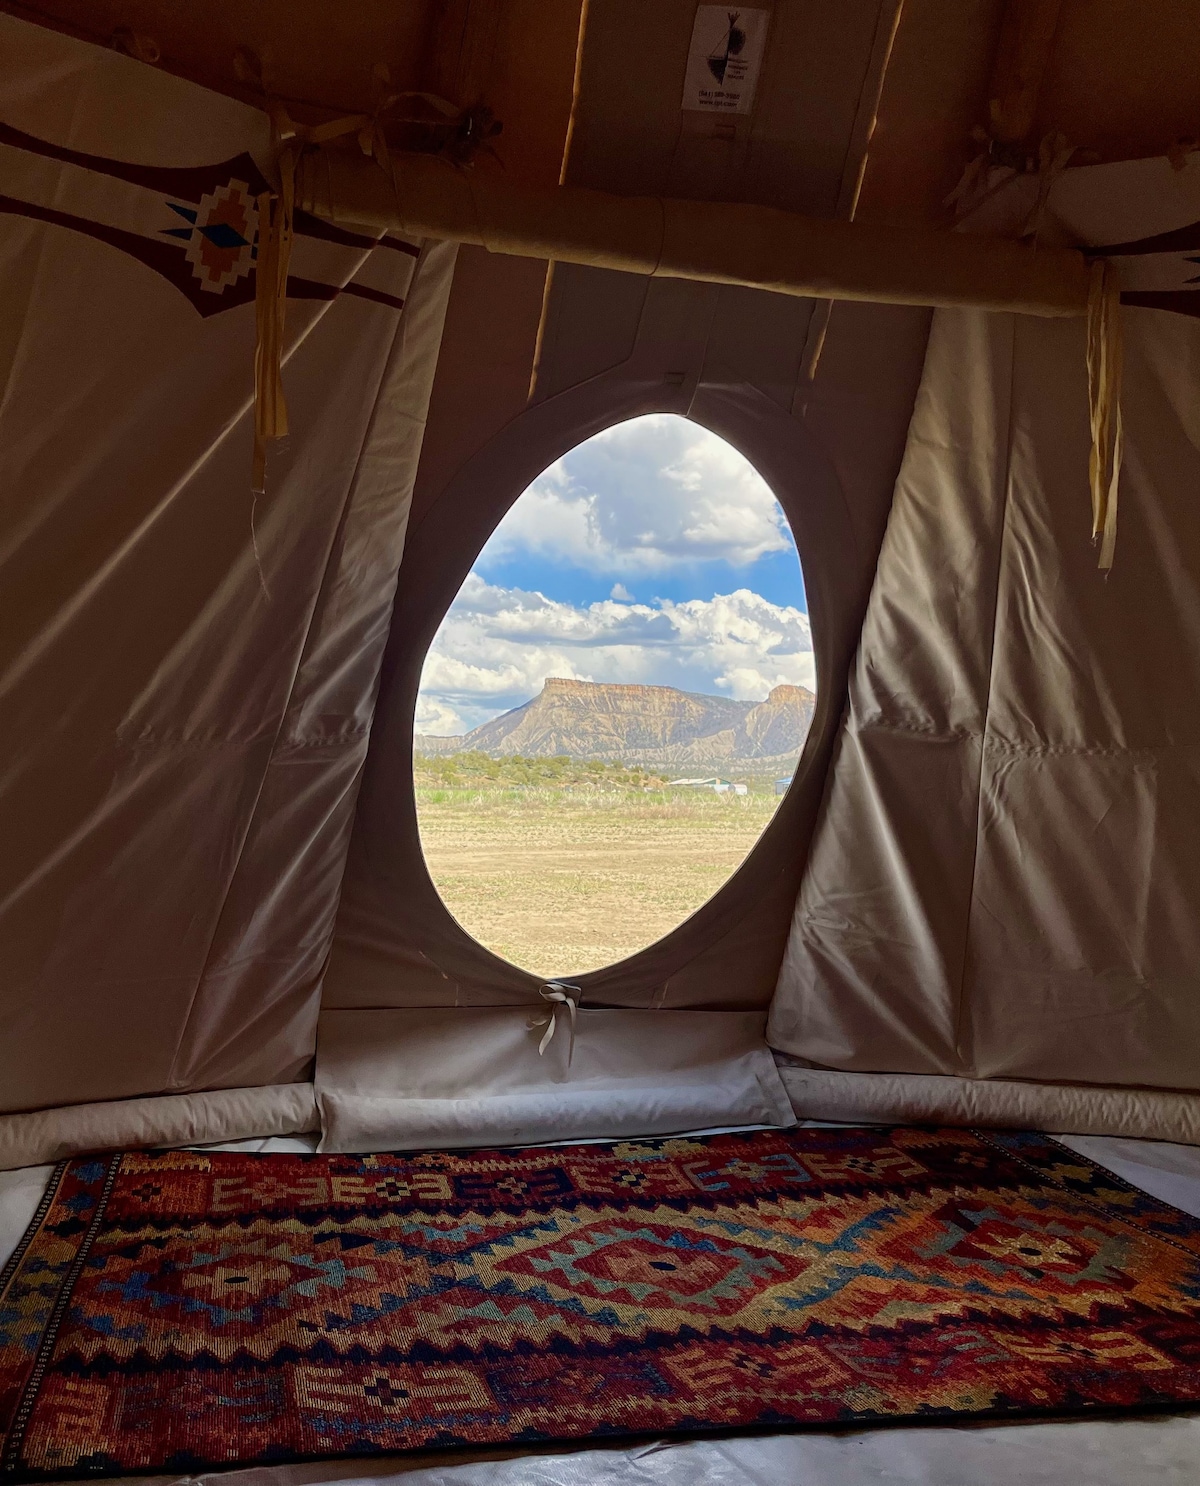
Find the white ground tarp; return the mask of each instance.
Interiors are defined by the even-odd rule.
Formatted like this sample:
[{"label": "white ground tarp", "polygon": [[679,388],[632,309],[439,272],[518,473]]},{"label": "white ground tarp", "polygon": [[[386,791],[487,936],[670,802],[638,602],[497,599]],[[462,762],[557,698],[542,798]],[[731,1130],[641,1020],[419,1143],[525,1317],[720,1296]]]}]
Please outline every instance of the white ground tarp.
[{"label": "white ground tarp", "polygon": [[[848,704],[767,1033],[773,1045],[824,1069],[1197,1092],[1200,1083],[1200,651],[1200,409],[1194,393],[1200,359],[1200,296],[1186,286],[1200,233],[1200,159],[1180,173],[1154,160],[1068,172],[1050,202],[1050,222],[1092,242],[1108,242],[1136,305],[1125,308],[1125,447],[1115,568],[1107,579],[1097,571],[1087,490],[1088,433],[1083,323],[939,310],[851,684]],[[1132,1097],[1126,1134],[1150,1133]]]}]

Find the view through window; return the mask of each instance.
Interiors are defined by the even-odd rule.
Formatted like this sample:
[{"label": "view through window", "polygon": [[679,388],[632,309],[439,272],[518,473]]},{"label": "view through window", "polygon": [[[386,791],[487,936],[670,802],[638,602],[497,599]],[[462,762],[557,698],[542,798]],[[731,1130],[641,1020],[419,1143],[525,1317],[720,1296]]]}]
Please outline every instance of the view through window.
[{"label": "view through window", "polygon": [[662,937],[709,899],[745,859],[785,793],[812,717],[815,683],[812,644],[799,559],[783,510],[753,466],[719,437],[677,415],[654,414],[617,425],[583,442],[544,472],[518,499],[489,541],[455,600],[426,657],[417,712],[414,767],[421,840],[431,875],[449,910],[466,930],[495,953],[543,977],[565,977],[620,960]]}]

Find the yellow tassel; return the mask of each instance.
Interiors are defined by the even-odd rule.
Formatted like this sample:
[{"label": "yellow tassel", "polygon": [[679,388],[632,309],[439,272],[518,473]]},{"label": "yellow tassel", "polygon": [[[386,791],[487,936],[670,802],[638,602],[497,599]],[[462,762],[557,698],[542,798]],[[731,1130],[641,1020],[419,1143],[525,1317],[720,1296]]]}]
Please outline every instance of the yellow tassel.
[{"label": "yellow tassel", "polygon": [[[460,118],[460,111],[440,98],[424,93],[381,93],[375,113],[349,115],[310,127],[292,120],[282,102],[271,96],[264,82],[261,60],[242,49],[235,55],[235,70],[239,78],[262,91],[271,120],[280,185],[278,195],[268,192],[258,196],[258,247],[255,306],[256,332],[254,371],[254,446],[251,489],[255,496],[264,494],[267,444],[288,434],[288,420],[281,373],[285,342],[287,280],[292,247],[296,168],[301,151],[355,134],[361,149],[391,175],[390,160],[380,117],[403,98],[416,97],[430,104],[445,117]],[[387,66],[377,63],[374,73],[380,86],[388,84]]]},{"label": "yellow tassel", "polygon": [[1098,567],[1105,572],[1111,570],[1115,548],[1118,488],[1123,455],[1123,432],[1120,399],[1123,361],[1119,279],[1113,265],[1105,259],[1093,263],[1087,319],[1087,362],[1090,424],[1092,444],[1089,465],[1094,540],[1100,543]]},{"label": "yellow tassel", "polygon": [[257,198],[259,233],[256,286],[255,427],[252,488],[256,496],[265,492],[266,444],[287,434],[288,422],[281,371],[285,342],[287,280],[292,247],[296,168],[300,151],[357,132],[370,143],[367,152],[387,153],[381,130],[370,115],[353,115],[311,128],[296,124],[277,100],[267,100],[275,141],[282,145],[276,158],[280,183],[278,195],[266,192]]},{"label": "yellow tassel", "polygon": [[[255,496],[264,494],[267,444],[288,434],[288,420],[281,373],[284,352],[287,282],[292,245],[296,170],[300,152],[354,134],[364,154],[374,157],[383,170],[391,175],[390,158],[380,116],[401,99],[414,96],[427,102],[445,116],[459,117],[459,111],[445,101],[426,93],[399,93],[381,97],[375,113],[350,115],[310,127],[293,121],[282,103],[265,92],[261,63],[249,53],[239,51],[234,62],[238,76],[264,90],[278,156],[279,191],[258,196],[258,248],[255,303],[256,317],[252,491]],[[381,82],[387,82],[387,68],[377,64],[376,75]]]},{"label": "yellow tassel", "polygon": [[288,424],[281,370],[285,338],[287,280],[293,236],[295,149],[290,143],[281,150],[278,163],[280,186],[278,197],[266,192],[258,198],[259,237],[256,281],[255,416],[255,440],[252,488],[256,494],[264,493],[266,444],[287,434]]}]

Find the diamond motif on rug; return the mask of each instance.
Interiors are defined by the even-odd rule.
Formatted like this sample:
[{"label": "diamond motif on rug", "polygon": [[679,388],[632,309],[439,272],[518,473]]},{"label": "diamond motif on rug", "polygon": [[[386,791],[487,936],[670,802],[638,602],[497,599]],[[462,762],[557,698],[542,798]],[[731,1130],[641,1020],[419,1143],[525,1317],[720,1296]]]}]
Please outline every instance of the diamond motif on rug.
[{"label": "diamond motif on rug", "polygon": [[795,1277],[806,1266],[798,1256],[773,1254],[767,1249],[735,1243],[702,1230],[690,1234],[673,1225],[622,1222],[609,1219],[587,1224],[565,1241],[557,1238],[495,1264],[496,1272],[539,1276],[556,1289],[583,1297],[651,1308],[694,1306],[717,1311],[739,1294],[752,1294]]}]

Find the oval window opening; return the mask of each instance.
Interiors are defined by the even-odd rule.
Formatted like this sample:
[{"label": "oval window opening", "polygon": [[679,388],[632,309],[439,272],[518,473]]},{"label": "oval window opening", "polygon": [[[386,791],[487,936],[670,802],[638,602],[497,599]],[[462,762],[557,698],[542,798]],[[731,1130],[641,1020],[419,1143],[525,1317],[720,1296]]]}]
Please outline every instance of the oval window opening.
[{"label": "oval window opening", "polygon": [[431,877],[454,919],[489,950],[542,977],[569,976],[617,962],[665,936],[711,897],[744,861],[785,793],[812,718],[816,674],[799,555],[781,506],[753,466],[721,438],[677,415],[653,414],[618,424],[578,445],[535,480],[499,524],[449,610],[425,659],[416,718],[414,777],[421,840]]}]

